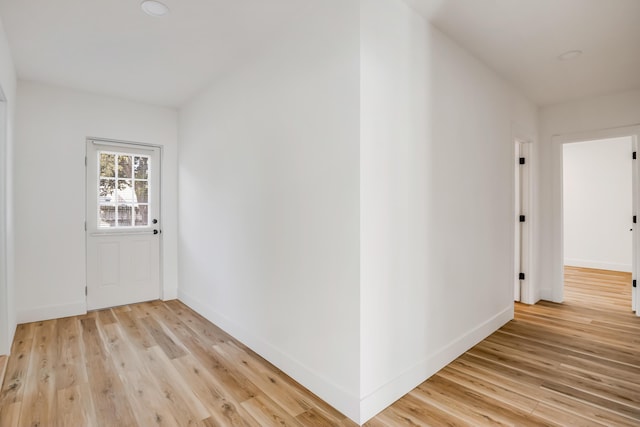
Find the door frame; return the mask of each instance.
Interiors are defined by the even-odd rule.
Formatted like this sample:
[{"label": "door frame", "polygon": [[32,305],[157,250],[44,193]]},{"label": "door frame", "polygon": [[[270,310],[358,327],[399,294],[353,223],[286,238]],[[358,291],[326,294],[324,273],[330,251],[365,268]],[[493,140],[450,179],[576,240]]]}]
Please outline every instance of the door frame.
[{"label": "door frame", "polygon": [[[559,303],[564,302],[564,217],[563,194],[563,148],[564,144],[625,137],[631,137],[633,150],[637,150],[640,139],[640,125],[632,125],[619,127],[557,135],[552,136],[552,142],[551,146],[553,159],[552,188],[554,225],[552,234],[553,242],[553,253],[551,301]],[[640,185],[637,181],[640,176],[638,172],[640,158],[632,164],[633,188],[632,204],[634,208],[634,216],[639,214],[636,209],[640,196]],[[632,257],[633,271],[633,279],[637,280],[638,269],[640,258],[640,236],[636,236],[640,229],[633,228],[633,253]],[[632,293],[633,310],[640,316],[640,304],[636,297],[639,293],[636,288]]]},{"label": "door frame", "polygon": [[[514,177],[514,281],[514,301],[532,304],[533,300],[531,283],[532,271],[531,255],[533,250],[532,241],[532,217],[531,213],[532,201],[531,181],[532,171],[532,141],[516,137],[514,141],[514,162],[515,166]],[[525,215],[525,222],[520,222],[520,215]],[[519,158],[525,158],[525,163],[520,165]],[[525,279],[518,278],[520,273],[525,273]]]},{"label": "door frame", "polygon": [[[535,250],[536,238],[535,233],[537,221],[535,213],[536,203],[537,151],[538,150],[536,133],[512,121],[511,130],[511,143],[512,157],[514,166],[512,180],[512,230],[513,257],[511,263],[513,267],[512,272],[511,299],[516,302],[516,285],[520,291],[520,297],[519,302],[526,304],[533,304],[537,303],[536,276],[536,265],[537,259]],[[520,265],[520,238],[519,234],[520,228],[519,217],[520,213],[519,198],[524,196],[523,205],[526,209],[526,230],[528,234],[528,239],[525,243],[522,266],[528,271],[524,271],[526,280],[519,281]],[[520,194],[519,184],[520,178],[519,172],[523,172],[528,180],[524,195]],[[525,146],[526,163],[522,171],[518,161],[520,156],[519,149],[520,144]]]},{"label": "door frame", "polygon": [[[98,137],[87,136],[85,140],[85,182],[84,195],[85,217],[85,286],[88,286],[88,269],[86,268],[88,260],[88,245],[87,241],[88,237],[87,223],[88,219],[88,190],[87,186],[88,180],[88,169],[86,168],[88,160],[88,146],[93,141],[101,145],[109,145],[118,148],[125,148],[154,149],[158,150],[158,160],[159,164],[158,183],[160,190],[158,193],[158,209],[161,225],[163,225],[163,232],[158,236],[159,242],[159,276],[158,280],[159,292],[158,294],[161,299],[165,299],[164,276],[164,223],[163,186],[163,178],[164,174],[163,170],[164,152],[163,146],[154,144]],[[85,308],[87,304],[87,296],[85,291]]]},{"label": "door frame", "polygon": [[0,355],[7,355],[10,353],[11,343],[13,333],[10,330],[12,322],[9,315],[9,276],[7,271],[9,266],[8,255],[8,240],[7,225],[8,217],[7,188],[8,178],[7,173],[10,169],[8,162],[8,107],[6,98],[0,86]]}]

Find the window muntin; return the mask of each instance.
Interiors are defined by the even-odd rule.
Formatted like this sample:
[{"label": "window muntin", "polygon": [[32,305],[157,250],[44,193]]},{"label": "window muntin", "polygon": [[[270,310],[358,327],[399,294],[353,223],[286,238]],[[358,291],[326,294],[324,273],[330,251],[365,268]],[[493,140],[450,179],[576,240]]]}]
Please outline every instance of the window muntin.
[{"label": "window muntin", "polygon": [[150,156],[138,155],[106,151],[98,151],[99,172],[98,187],[98,228],[146,227],[150,225],[149,212],[149,205],[151,201],[149,197],[150,184],[149,180],[151,164]]}]

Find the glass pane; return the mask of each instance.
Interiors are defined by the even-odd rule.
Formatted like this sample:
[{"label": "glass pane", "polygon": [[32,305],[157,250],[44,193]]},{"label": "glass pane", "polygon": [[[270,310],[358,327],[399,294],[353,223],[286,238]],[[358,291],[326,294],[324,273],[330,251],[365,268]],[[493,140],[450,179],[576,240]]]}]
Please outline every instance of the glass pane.
[{"label": "glass pane", "polygon": [[132,178],[132,156],[126,156],[118,155],[118,177],[123,178]]},{"label": "glass pane", "polygon": [[132,184],[132,180],[128,180],[120,179],[118,181],[117,204],[126,204],[130,205],[136,203],[135,195]]},{"label": "glass pane", "polygon": [[121,205],[117,207],[118,219],[118,226],[131,226],[132,224],[132,206],[127,206]]},{"label": "glass pane", "polygon": [[148,182],[146,181],[136,181],[135,184],[135,189],[136,201],[139,203],[148,203]]},{"label": "glass pane", "polygon": [[134,157],[134,161],[135,179],[148,179],[149,161],[149,157],[136,156]]},{"label": "glass pane", "polygon": [[135,225],[138,226],[145,226],[149,225],[148,214],[148,205],[141,205],[143,204],[136,206]]},{"label": "glass pane", "polygon": [[109,227],[114,227],[116,222],[115,215],[115,206],[100,206],[99,212],[98,225],[100,228]]},{"label": "glass pane", "polygon": [[104,204],[115,203],[115,179],[100,179],[99,190],[99,203]]},{"label": "glass pane", "polygon": [[115,155],[113,154],[100,153],[100,176],[105,177],[115,177]]},{"label": "glass pane", "polygon": [[150,156],[121,153],[106,152],[98,152],[99,167],[98,207],[98,227],[102,228],[113,227],[145,227],[150,225],[149,186],[151,160]]}]

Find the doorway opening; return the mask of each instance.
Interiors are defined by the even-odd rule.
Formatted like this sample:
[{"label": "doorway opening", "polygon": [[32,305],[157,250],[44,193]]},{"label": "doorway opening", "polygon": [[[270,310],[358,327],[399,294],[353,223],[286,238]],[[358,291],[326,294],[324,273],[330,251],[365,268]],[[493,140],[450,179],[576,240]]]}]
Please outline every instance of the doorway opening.
[{"label": "doorway opening", "polygon": [[[634,231],[636,210],[636,166],[634,162],[635,142],[633,136],[620,136],[611,138],[574,141],[562,145],[562,238],[563,294],[566,302],[580,304],[584,293],[600,292],[603,299],[627,298],[626,306],[635,311],[636,307],[635,296],[632,287],[632,281],[636,276],[636,242],[638,233]],[[605,276],[608,282],[604,287],[601,280]],[[589,283],[593,283],[594,289],[589,288]]]}]

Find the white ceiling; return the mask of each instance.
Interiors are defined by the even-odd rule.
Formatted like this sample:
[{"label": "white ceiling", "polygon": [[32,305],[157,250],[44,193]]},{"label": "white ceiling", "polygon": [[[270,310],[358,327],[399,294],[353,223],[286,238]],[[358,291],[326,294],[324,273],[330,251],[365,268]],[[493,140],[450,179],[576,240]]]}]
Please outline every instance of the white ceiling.
[{"label": "white ceiling", "polygon": [[167,106],[179,106],[209,82],[249,55],[255,54],[290,21],[311,4],[311,0],[162,0],[170,9],[170,15],[160,18],[152,18],[141,12],[139,0],[0,0],[0,14],[9,42],[19,78],[45,82]]},{"label": "white ceiling", "polygon": [[[0,13],[20,78],[51,83],[163,105],[179,106],[209,82],[227,72],[244,59],[259,52],[285,26],[319,0],[164,0],[171,10],[169,17],[149,18],[139,8],[140,0],[0,0]],[[546,105],[584,97],[640,88],[640,0],[404,0],[427,17],[437,27],[522,90],[537,104]],[[556,59],[560,53],[574,49],[584,50],[584,54],[575,60],[561,62]]]},{"label": "white ceiling", "polygon": [[[548,105],[575,99],[640,88],[640,0],[406,0],[441,30],[523,91],[533,101],[540,105]],[[583,50],[583,55],[571,61],[560,61],[556,58],[563,52],[576,49]]]}]

